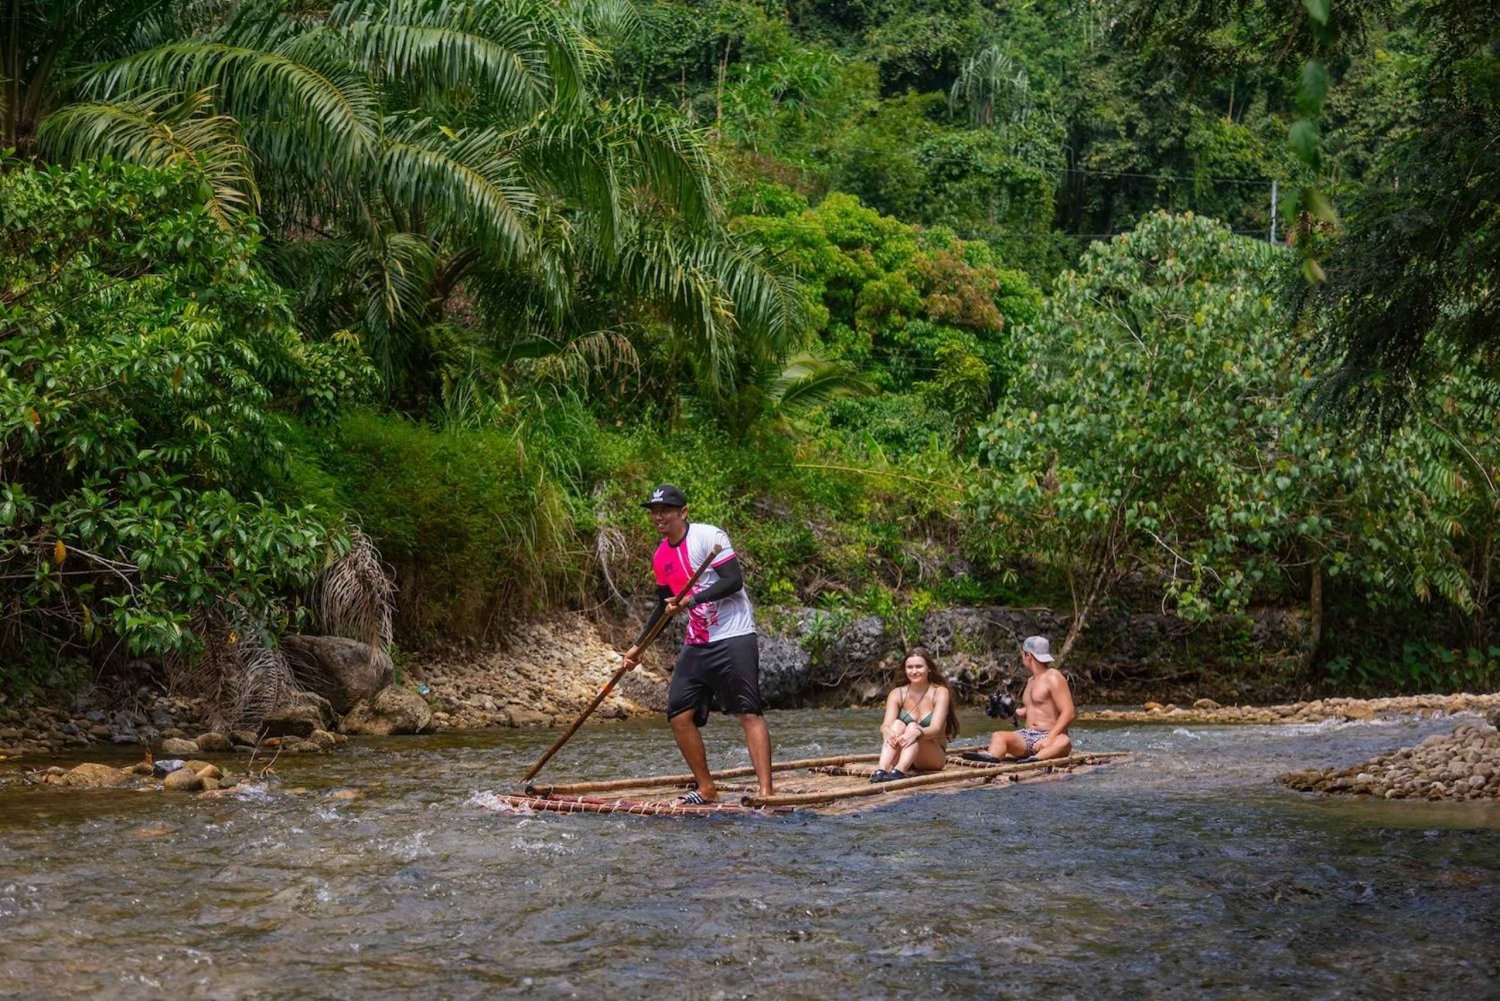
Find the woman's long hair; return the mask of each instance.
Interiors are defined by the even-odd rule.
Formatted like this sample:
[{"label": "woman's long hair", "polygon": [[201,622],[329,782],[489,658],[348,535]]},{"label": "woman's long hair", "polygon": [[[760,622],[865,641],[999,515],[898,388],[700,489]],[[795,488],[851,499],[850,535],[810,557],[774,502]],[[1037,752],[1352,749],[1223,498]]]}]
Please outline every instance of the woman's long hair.
[{"label": "woman's long hair", "polygon": [[905,662],[914,657],[920,658],[925,664],[928,670],[929,683],[949,690],[950,700],[945,722],[945,735],[949,741],[958,736],[960,729],[956,703],[953,698],[952,689],[932,654],[925,647],[912,647],[901,661],[901,681],[905,680]]}]

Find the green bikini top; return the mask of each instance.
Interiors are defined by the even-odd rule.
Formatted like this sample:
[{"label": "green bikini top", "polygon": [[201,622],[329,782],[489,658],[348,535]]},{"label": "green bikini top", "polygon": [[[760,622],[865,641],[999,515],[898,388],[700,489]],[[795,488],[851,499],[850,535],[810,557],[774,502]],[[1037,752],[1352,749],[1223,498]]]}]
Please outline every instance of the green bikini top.
[{"label": "green bikini top", "polygon": [[[905,707],[906,698],[909,691],[909,685],[903,693],[901,701],[901,707],[898,717],[898,721],[908,724],[914,722],[914,718],[911,714]],[[921,721],[918,725],[924,727],[931,723],[935,710],[935,706]],[[920,699],[918,703],[918,709],[920,706]]]}]

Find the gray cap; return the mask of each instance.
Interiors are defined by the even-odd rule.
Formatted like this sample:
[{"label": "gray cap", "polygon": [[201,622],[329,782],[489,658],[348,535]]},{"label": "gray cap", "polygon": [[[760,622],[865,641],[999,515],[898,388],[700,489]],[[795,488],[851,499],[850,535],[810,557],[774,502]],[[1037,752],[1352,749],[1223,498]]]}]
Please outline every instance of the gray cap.
[{"label": "gray cap", "polygon": [[1050,643],[1048,637],[1037,635],[1029,637],[1023,642],[1022,651],[1031,655],[1040,662],[1049,663],[1055,659],[1050,650]]}]

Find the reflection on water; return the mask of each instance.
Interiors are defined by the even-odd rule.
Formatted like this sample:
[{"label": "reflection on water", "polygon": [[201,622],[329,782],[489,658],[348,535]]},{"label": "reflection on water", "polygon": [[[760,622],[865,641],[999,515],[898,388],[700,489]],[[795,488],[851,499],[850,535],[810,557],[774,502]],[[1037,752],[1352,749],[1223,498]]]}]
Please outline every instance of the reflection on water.
[{"label": "reflection on water", "polygon": [[[644,996],[821,998],[911,996],[1081,998],[1411,997],[1440,985],[1461,997],[1494,997],[1500,977],[1500,809],[1494,806],[1315,799],[1280,789],[1269,776],[1309,764],[1348,764],[1452,727],[1451,721],[1404,721],[1307,727],[1089,726],[1078,731],[1083,750],[1135,750],[1130,761],[1070,781],[916,797],[857,815],[700,819],[498,814],[481,808],[485,792],[506,791],[556,734],[516,731],[370,741],[329,757],[279,761],[282,784],[217,800],[123,791],[83,793],[0,784],[0,995],[35,997],[345,997]],[[586,729],[543,773],[557,779],[682,770],[662,724],[634,723]],[[779,758],[874,749],[875,714],[805,711],[772,714]],[[716,720],[707,732],[716,767],[747,764],[738,726]]]}]

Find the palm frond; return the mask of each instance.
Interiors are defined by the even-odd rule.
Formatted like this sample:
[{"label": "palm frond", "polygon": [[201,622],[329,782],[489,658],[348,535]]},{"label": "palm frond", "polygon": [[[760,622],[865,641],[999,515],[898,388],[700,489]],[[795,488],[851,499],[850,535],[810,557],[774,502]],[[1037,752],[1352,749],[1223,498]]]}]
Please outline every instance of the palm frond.
[{"label": "palm frond", "polygon": [[168,691],[175,695],[199,701],[207,723],[212,729],[221,730],[237,726],[254,727],[279,707],[301,701],[304,697],[283,654],[273,645],[263,625],[253,619],[239,606],[221,606],[194,612],[189,626],[202,645],[198,654],[168,656],[164,663]]},{"label": "palm frond", "polygon": [[600,114],[600,123],[614,152],[614,170],[628,187],[638,188],[644,198],[671,211],[683,225],[693,228],[716,225],[717,208],[711,185],[715,172],[709,158],[706,132],[689,127],[679,116],[658,106],[627,100],[606,105]]},{"label": "palm frond", "polygon": [[462,88],[482,93],[492,111],[529,118],[541,109],[576,100],[583,58],[581,37],[547,5],[530,2],[469,3],[452,0],[368,0],[334,5],[327,22],[342,36],[353,58],[374,76],[398,86],[430,92],[449,92]]},{"label": "palm frond", "polygon": [[38,132],[38,145],[44,154],[65,163],[106,156],[133,163],[159,167],[188,165],[202,175],[213,190],[207,207],[223,224],[242,211],[254,211],[259,200],[247,147],[241,142],[236,122],[228,116],[209,114],[210,93],[200,90],[182,99],[166,94],[145,95],[136,100],[111,103],[93,102],[70,105],[45,118]]},{"label": "palm frond", "polygon": [[178,41],[120,59],[96,69],[82,84],[86,93],[101,101],[152,93],[212,91],[218,109],[243,122],[249,142],[265,169],[295,169],[290,157],[267,161],[266,152],[254,139],[260,121],[297,129],[300,149],[283,151],[346,171],[365,157],[375,137],[377,101],[368,80],[342,59],[335,40],[327,30],[294,31],[283,25],[270,35],[272,47],[264,49],[200,39]]},{"label": "palm frond", "polygon": [[623,330],[612,329],[595,331],[572,339],[561,345],[545,341],[533,341],[536,345],[549,344],[552,350],[539,352],[529,371],[537,378],[567,385],[597,377],[609,379],[623,378],[631,371],[639,369],[640,359],[633,343]]},{"label": "palm frond", "polygon": [[700,359],[699,379],[711,392],[720,392],[735,383],[738,362],[761,363],[783,352],[805,325],[803,303],[791,276],[769,268],[760,250],[740,245],[730,234],[713,232],[685,237],[659,232],[634,241],[623,255],[619,273],[624,290],[655,302],[668,313],[680,335],[694,340],[694,355]]},{"label": "palm frond", "polygon": [[491,129],[444,135],[425,119],[417,122],[390,122],[378,167],[378,180],[387,200],[407,215],[425,219],[434,228],[469,236],[490,256],[502,260],[517,260],[531,255],[534,237],[528,218],[536,207],[537,195],[507,152],[505,136]]},{"label": "palm frond", "polygon": [[772,383],[768,391],[768,396],[779,411],[786,413],[804,411],[842,396],[867,395],[875,391],[875,387],[859,375],[856,369],[846,363],[826,360],[804,352],[789,359],[787,365]]}]

